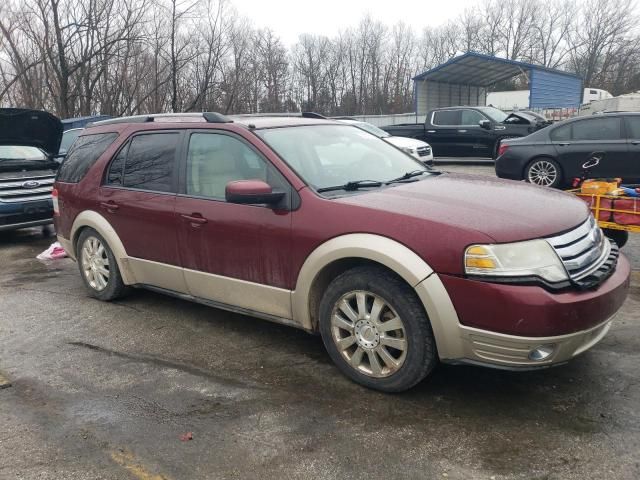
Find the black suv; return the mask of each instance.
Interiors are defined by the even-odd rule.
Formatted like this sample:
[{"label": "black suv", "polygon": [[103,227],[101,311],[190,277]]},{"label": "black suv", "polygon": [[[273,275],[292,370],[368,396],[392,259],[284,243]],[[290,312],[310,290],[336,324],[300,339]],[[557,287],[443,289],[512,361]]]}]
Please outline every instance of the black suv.
[{"label": "black suv", "polygon": [[17,109],[0,109],[0,231],[11,230],[53,223],[52,189],[59,163],[53,159],[57,155],[62,135],[62,124],[58,118],[44,111]]},{"label": "black suv", "polygon": [[499,177],[518,180],[523,180],[543,186],[558,187],[570,184],[573,178],[581,176],[584,163],[593,152],[603,152],[602,159],[599,164],[589,170],[589,177],[621,177],[625,183],[640,183],[640,113],[612,113],[571,119],[556,123],[551,127],[532,134],[524,138],[505,140],[500,147],[500,154],[496,161],[496,173]]}]

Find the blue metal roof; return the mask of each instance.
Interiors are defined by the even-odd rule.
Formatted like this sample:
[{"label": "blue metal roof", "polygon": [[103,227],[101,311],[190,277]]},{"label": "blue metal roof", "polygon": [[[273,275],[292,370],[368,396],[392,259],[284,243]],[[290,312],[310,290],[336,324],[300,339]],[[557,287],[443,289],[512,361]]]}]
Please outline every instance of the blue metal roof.
[{"label": "blue metal roof", "polygon": [[535,71],[543,71],[571,78],[581,83],[581,78],[573,74],[528,63],[496,57],[475,52],[469,52],[452,59],[434,68],[415,76],[412,80],[420,80],[486,87],[501,81],[509,79],[524,72]]},{"label": "blue metal roof", "polygon": [[91,116],[86,116],[70,118],[65,119],[61,120],[63,126],[63,130],[68,130],[74,128],[80,128],[85,126],[89,123],[96,121],[109,119],[113,117],[107,115],[95,115]]}]

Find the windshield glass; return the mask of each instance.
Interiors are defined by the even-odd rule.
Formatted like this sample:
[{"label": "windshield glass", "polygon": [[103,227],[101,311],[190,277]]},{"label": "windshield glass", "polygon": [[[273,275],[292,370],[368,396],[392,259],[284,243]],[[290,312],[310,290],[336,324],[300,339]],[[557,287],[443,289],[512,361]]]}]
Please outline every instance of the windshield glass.
[{"label": "windshield glass", "polygon": [[422,163],[375,136],[351,125],[308,125],[303,126],[267,129],[256,131],[298,174],[305,182],[315,189],[319,189],[361,180],[368,180],[376,182],[384,182],[400,177],[408,172],[427,169]]},{"label": "windshield glass", "polygon": [[383,130],[371,124],[364,122],[360,122],[358,123],[354,123],[355,126],[362,129],[380,138],[390,137],[391,135]]},{"label": "windshield glass", "polygon": [[7,160],[47,160],[46,154],[36,147],[24,146],[0,146],[0,161]]},{"label": "windshield glass", "polygon": [[480,107],[479,110],[493,121],[497,123],[502,123],[508,116],[506,113],[494,107]]}]

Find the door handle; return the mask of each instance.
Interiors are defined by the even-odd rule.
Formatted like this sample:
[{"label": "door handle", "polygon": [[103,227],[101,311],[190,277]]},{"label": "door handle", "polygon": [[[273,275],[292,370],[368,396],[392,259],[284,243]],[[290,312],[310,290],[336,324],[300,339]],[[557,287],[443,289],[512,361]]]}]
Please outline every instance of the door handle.
[{"label": "door handle", "polygon": [[458,132],[461,133],[465,133],[468,131],[465,129],[459,129]]},{"label": "door handle", "polygon": [[564,143],[558,143],[559,146],[567,146],[571,145],[571,144],[567,142],[562,142]]},{"label": "door handle", "polygon": [[194,213],[190,215],[188,214],[179,214],[182,218],[190,223],[192,227],[196,227],[196,228],[207,223],[209,221],[200,215],[202,214],[196,213]]},{"label": "door handle", "polygon": [[635,140],[630,143],[633,145],[640,145],[640,140]]},{"label": "door handle", "polygon": [[436,130],[427,130],[427,133],[436,133]]},{"label": "door handle", "polygon": [[112,213],[119,209],[119,207],[116,203],[112,201],[107,201],[109,202],[100,202],[100,206],[104,209],[111,213]]}]

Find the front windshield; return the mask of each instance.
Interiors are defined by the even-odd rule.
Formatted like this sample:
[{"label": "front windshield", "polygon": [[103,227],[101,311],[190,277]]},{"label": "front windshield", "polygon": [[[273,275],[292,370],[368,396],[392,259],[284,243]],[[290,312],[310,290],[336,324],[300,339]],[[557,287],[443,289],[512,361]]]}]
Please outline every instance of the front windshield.
[{"label": "front windshield", "polygon": [[488,117],[495,123],[503,123],[508,116],[505,112],[494,107],[480,107],[479,110]]},{"label": "front windshield", "polygon": [[392,146],[385,141],[356,127],[348,125],[328,125],[324,124],[259,130],[255,132],[278,153],[298,174],[306,183],[316,190],[338,185],[365,180],[377,182],[386,182],[417,170],[428,171],[422,163]]},{"label": "front windshield", "polygon": [[358,123],[354,123],[355,126],[362,129],[380,138],[390,137],[391,135],[385,131],[371,124],[364,122],[360,122]]},{"label": "front windshield", "polygon": [[35,147],[25,146],[0,146],[0,161],[5,160],[32,160],[41,161],[47,159],[46,155],[39,149]]}]

